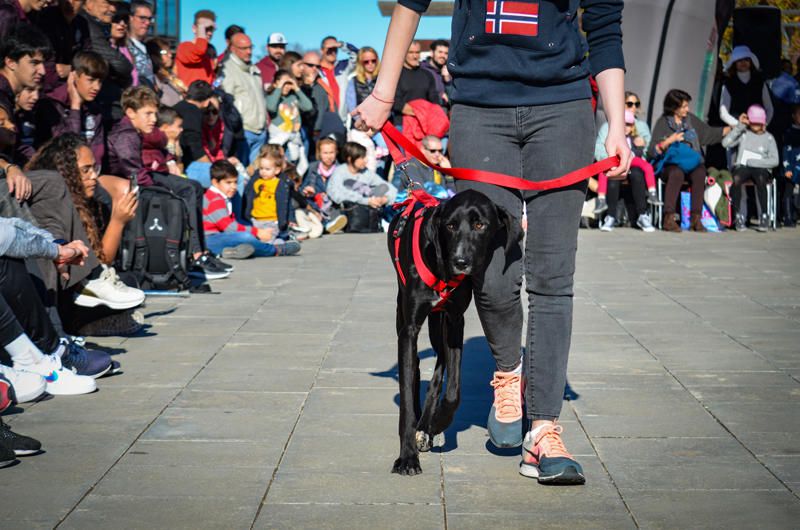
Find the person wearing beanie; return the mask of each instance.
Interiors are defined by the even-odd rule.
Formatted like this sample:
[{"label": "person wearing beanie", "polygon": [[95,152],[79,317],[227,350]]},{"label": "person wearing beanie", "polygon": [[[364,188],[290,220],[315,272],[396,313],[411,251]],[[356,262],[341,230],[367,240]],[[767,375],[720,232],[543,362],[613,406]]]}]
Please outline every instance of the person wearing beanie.
[{"label": "person wearing beanie", "polygon": [[726,78],[723,83],[720,101],[720,118],[728,125],[732,127],[737,125],[744,114],[751,105],[758,104],[766,110],[766,124],[771,121],[773,113],[772,101],[763,75],[760,70],[759,61],[757,57],[748,46],[741,45],[734,48],[729,59],[725,65]]},{"label": "person wearing beanie", "polygon": [[771,176],[771,170],[779,164],[779,155],[777,145],[773,136],[766,131],[767,117],[766,110],[761,106],[756,104],[750,106],[742,119],[722,141],[722,145],[727,148],[736,148],[733,165],[733,176],[732,199],[735,216],[735,227],[737,231],[746,231],[746,218],[738,211],[741,197],[742,185],[748,181],[752,181],[755,186],[760,209],[758,232],[767,232],[769,225],[767,210],[767,184]]}]

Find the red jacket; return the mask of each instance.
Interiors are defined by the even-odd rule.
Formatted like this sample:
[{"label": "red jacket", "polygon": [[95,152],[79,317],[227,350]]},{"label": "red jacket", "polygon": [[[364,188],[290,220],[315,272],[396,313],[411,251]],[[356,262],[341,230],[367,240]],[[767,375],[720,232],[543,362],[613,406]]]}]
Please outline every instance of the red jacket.
[{"label": "red jacket", "polygon": [[142,160],[144,167],[152,171],[163,173],[168,173],[167,161],[174,160],[174,156],[167,151],[167,146],[168,140],[166,135],[161,129],[154,127],[151,133],[147,134],[142,137]]},{"label": "red jacket", "polygon": [[[425,136],[432,135],[441,138],[447,135],[450,125],[450,121],[441,106],[423,99],[417,99],[407,102],[414,112],[414,116],[404,115],[402,121],[402,134],[421,148],[421,141]],[[396,161],[404,158],[396,147],[393,142],[387,142],[393,159]]]},{"label": "red jacket", "polygon": [[207,40],[199,37],[196,42],[190,41],[183,42],[178,46],[176,54],[176,73],[178,77],[184,84],[187,88],[193,81],[200,80],[206,81],[210,84],[213,83],[215,76],[212,58],[208,54],[208,48],[209,44]]}]

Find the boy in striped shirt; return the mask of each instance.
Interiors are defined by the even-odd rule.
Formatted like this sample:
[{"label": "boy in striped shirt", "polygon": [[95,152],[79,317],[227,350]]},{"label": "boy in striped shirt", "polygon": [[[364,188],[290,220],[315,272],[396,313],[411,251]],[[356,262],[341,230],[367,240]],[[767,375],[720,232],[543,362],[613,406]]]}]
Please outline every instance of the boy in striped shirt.
[{"label": "boy in striped shirt", "polygon": [[228,259],[244,259],[253,256],[264,257],[296,254],[300,249],[300,244],[294,241],[289,241],[283,244],[269,244],[273,237],[272,229],[261,229],[238,222],[233,214],[231,200],[237,191],[238,173],[234,165],[226,160],[220,160],[213,163],[210,170],[211,186],[205,193],[203,199],[203,226],[207,248],[214,253]]}]

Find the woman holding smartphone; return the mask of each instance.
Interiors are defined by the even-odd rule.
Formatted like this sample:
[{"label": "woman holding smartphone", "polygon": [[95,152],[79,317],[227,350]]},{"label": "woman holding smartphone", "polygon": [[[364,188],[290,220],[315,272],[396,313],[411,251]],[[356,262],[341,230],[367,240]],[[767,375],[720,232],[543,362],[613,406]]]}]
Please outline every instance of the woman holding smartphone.
[{"label": "woman holding smartphone", "polygon": [[[468,0],[455,3],[448,69],[453,78],[452,109],[449,149],[453,166],[495,171],[535,181],[550,180],[592,163],[595,135],[589,75],[595,75],[610,126],[605,144],[609,156],[620,156],[620,165],[608,172],[610,177],[625,174],[629,168],[631,154],[624,134],[624,62],[621,43],[622,0],[579,0],[524,2]],[[549,484],[584,484],[583,469],[567,450],[561,438],[562,428],[557,422],[561,410],[571,336],[573,284],[578,228],[587,182],[545,192],[523,192],[481,183],[458,181],[458,189],[476,188],[520,220],[525,204],[529,228],[524,249],[519,246],[506,256],[502,241],[498,241],[485,276],[473,280],[477,311],[497,367],[491,385],[496,396],[487,423],[491,442],[500,447],[522,447],[521,474]],[[371,96],[355,109],[361,129],[378,131],[389,117],[403,60],[429,0],[400,0],[392,15],[379,76]],[[529,307],[524,359],[519,358],[523,321],[520,292],[525,273]],[[523,430],[523,386],[529,426]],[[583,37],[578,21],[578,8],[582,8]],[[401,474],[416,472],[412,469],[397,469]]]}]

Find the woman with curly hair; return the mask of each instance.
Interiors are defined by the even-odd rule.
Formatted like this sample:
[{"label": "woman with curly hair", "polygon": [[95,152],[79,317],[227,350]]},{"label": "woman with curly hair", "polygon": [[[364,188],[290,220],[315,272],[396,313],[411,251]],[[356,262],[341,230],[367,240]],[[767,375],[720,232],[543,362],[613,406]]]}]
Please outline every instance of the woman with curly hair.
[{"label": "woman with curly hair", "polygon": [[[141,290],[128,287],[120,281],[111,265],[117,253],[125,225],[134,218],[138,203],[137,193],[127,191],[112,201],[103,188],[97,186],[98,175],[98,165],[91,150],[81,137],[73,133],[67,133],[51,139],[38,150],[26,167],[27,171],[44,170],[56,171],[63,177],[88,239],[87,243],[103,265],[94,269],[88,278],[88,282],[77,289],[73,300],[72,294],[59,296],[59,311],[66,329],[81,335],[124,335],[137,331],[141,326],[131,312],[120,312],[140,305],[144,299],[144,294]],[[105,200],[98,200],[99,195]]]},{"label": "woman with curly hair", "polygon": [[125,225],[134,218],[138,202],[137,193],[126,193],[112,203],[109,215],[104,215],[102,203],[96,199],[98,172],[98,165],[90,148],[78,135],[70,133],[53,138],[41,147],[28,164],[27,170],[46,169],[57,170],[64,178],[89,239],[89,244],[103,264],[109,265],[114,261],[122,236]]}]

